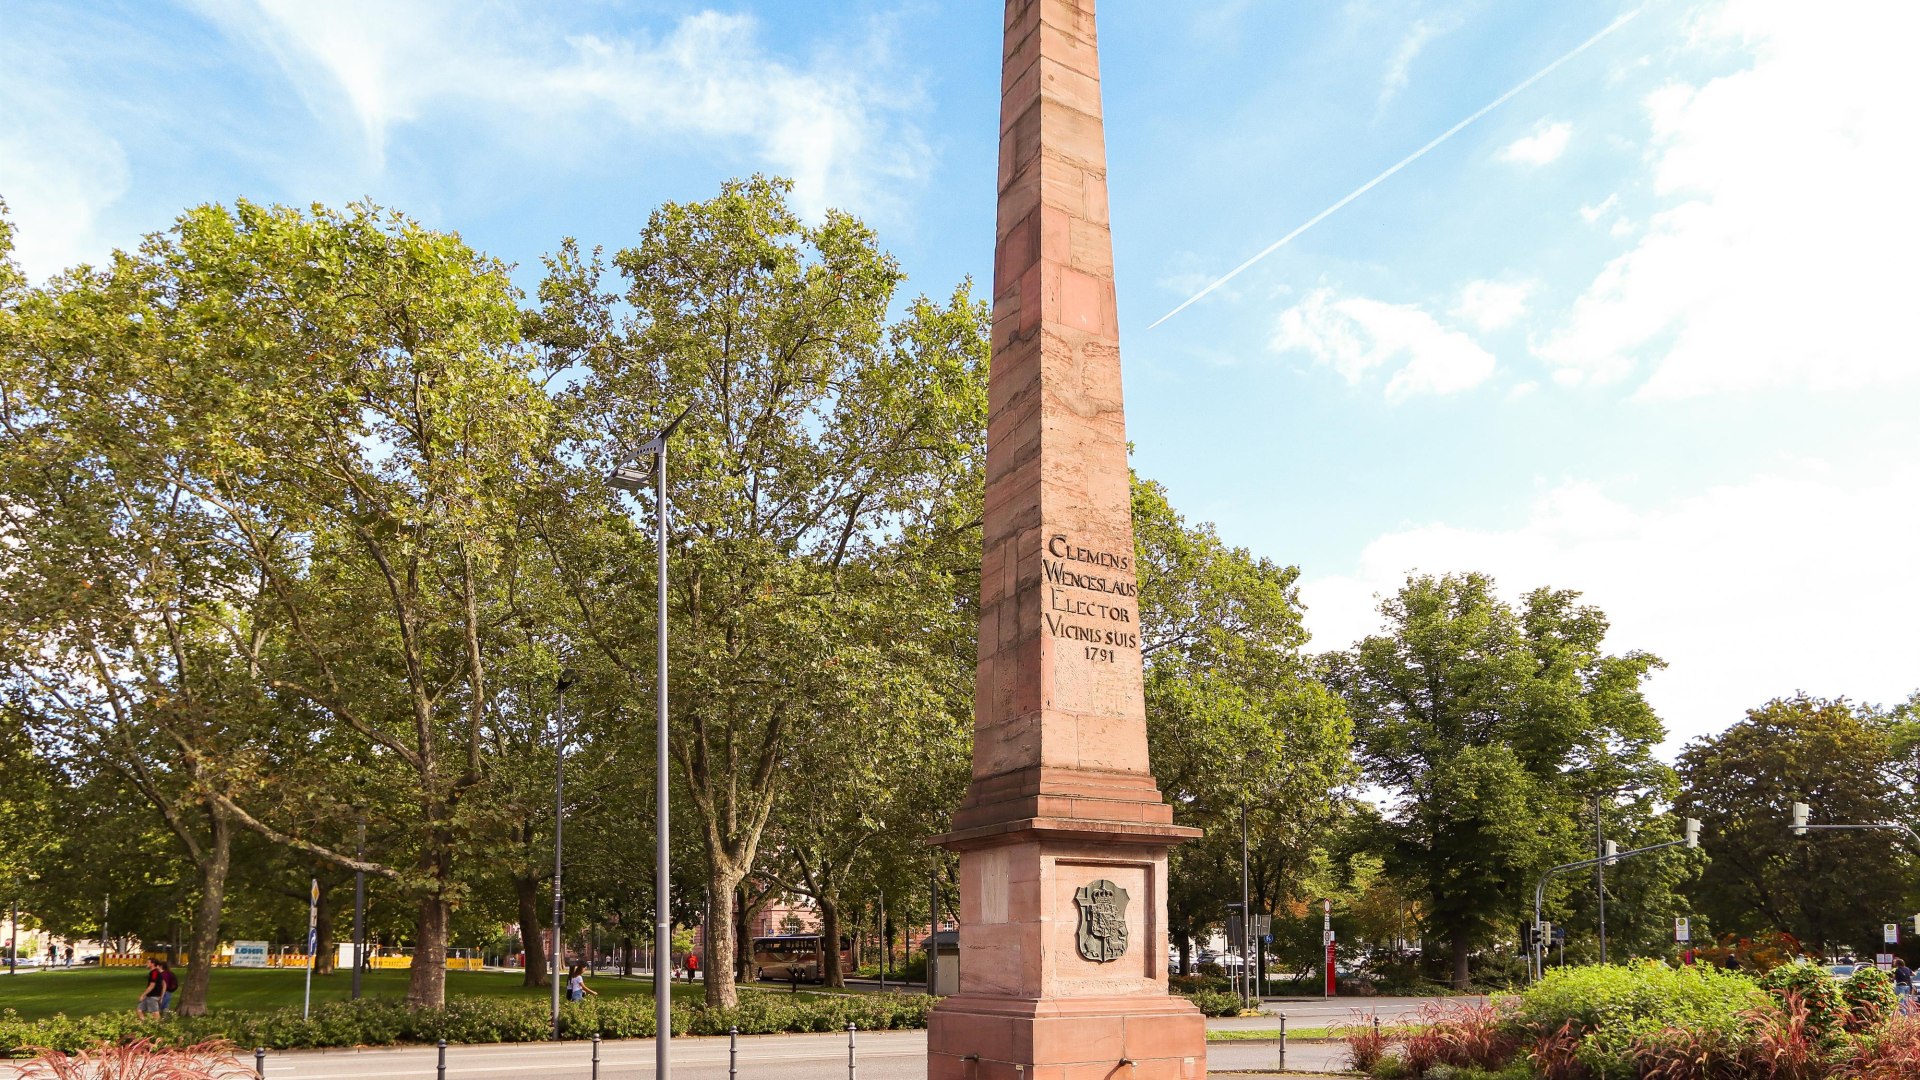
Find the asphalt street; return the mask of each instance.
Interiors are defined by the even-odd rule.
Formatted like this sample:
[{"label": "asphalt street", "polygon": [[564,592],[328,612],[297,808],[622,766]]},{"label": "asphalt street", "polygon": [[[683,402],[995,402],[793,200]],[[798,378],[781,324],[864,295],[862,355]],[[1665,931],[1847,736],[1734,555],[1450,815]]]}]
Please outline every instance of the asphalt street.
[{"label": "asphalt street", "polygon": [[[267,1080],[425,1080],[436,1076],[437,1049],[431,1046],[353,1050],[272,1052],[266,1059]],[[845,1080],[849,1076],[847,1035],[833,1034],[740,1037],[737,1067],[739,1080]],[[547,1080],[591,1080],[591,1043],[564,1043],[448,1047],[446,1079],[526,1076]],[[925,1080],[925,1031],[859,1033],[856,1037],[857,1080]],[[672,1046],[674,1075],[689,1080],[730,1080],[727,1038],[685,1038]],[[1276,1073],[1279,1063],[1275,1041],[1209,1044],[1209,1071]],[[654,1051],[651,1039],[601,1043],[599,1076],[605,1080],[651,1077],[654,1073]],[[1333,1070],[1345,1064],[1341,1044],[1293,1042],[1289,1045],[1287,1068],[1302,1071]]]}]

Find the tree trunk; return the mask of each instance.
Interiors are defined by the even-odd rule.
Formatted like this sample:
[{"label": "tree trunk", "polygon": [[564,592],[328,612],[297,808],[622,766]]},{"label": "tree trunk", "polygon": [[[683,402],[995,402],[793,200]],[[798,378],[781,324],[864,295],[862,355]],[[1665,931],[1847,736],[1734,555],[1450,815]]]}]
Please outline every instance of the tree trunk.
[{"label": "tree trunk", "polygon": [[837,896],[822,890],[823,895],[814,897],[820,913],[823,951],[822,971],[823,985],[827,987],[845,987],[845,977],[838,943],[840,932],[840,912]]},{"label": "tree trunk", "polygon": [[1458,991],[1469,990],[1470,978],[1469,964],[1470,954],[1469,940],[1465,932],[1456,931],[1452,936],[1451,942],[1452,958],[1452,988]]},{"label": "tree trunk", "polygon": [[523,987],[544,987],[549,985],[544,940],[541,930],[540,882],[537,878],[515,874],[513,880],[517,897],[521,938],[525,955],[525,971],[523,975]]},{"label": "tree trunk", "polygon": [[449,905],[440,892],[433,892],[421,898],[406,1002],[412,1008],[440,1009],[445,1005],[446,962],[449,921]]},{"label": "tree trunk", "polygon": [[1178,952],[1178,966],[1180,975],[1185,976],[1192,974],[1191,961],[1191,950],[1192,940],[1190,934],[1183,933],[1177,938]]},{"label": "tree trunk", "polygon": [[734,977],[736,946],[734,927],[736,889],[745,876],[745,872],[710,864],[709,899],[709,918],[703,929],[707,954],[704,958],[705,1000],[709,1006],[732,1008],[738,1005],[737,984]]},{"label": "tree trunk", "polygon": [[315,975],[331,975],[335,973],[338,950],[334,937],[334,911],[330,903],[330,889],[323,880],[315,907],[317,917],[315,930],[316,952],[313,963]]},{"label": "tree trunk", "polygon": [[634,961],[635,943],[631,934],[624,934],[621,940],[621,974],[623,978],[634,976]]},{"label": "tree trunk", "polygon": [[735,952],[734,974],[737,982],[749,981],[753,975],[750,969],[753,960],[749,922],[753,912],[753,906],[748,899],[744,885],[738,892],[737,907],[733,921],[735,942],[740,943]]},{"label": "tree trunk", "polygon": [[178,1012],[183,1015],[205,1014],[214,955],[219,945],[225,887],[230,866],[231,844],[231,828],[225,813],[216,808],[209,808],[210,836],[204,851],[205,859],[198,869],[200,897],[196,906],[186,977],[182,982]]}]

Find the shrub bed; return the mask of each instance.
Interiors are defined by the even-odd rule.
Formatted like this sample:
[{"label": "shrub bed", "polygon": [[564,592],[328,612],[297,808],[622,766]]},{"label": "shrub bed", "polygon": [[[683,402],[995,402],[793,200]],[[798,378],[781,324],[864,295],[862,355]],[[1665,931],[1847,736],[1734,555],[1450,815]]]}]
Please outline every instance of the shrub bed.
[{"label": "shrub bed", "polygon": [[[454,997],[440,1010],[414,1010],[391,998],[319,1004],[305,1020],[293,1008],[269,1012],[213,1011],[203,1016],[151,1018],[121,1012],[74,1018],[62,1015],[38,1021],[23,1021],[13,1011],[0,1012],[0,1050],[17,1057],[40,1048],[69,1052],[145,1039],[161,1047],[187,1047],[225,1040],[244,1048],[294,1049],[383,1045],[444,1040],[452,1044],[531,1042],[549,1038],[549,1005],[544,1001]],[[723,1035],[734,1027],[744,1034],[836,1031],[854,1023],[862,1030],[924,1027],[934,999],[917,995],[863,995],[795,1000],[783,995],[752,995],[733,1010],[676,1003],[673,1014],[674,1035]],[[644,1038],[655,1034],[654,1002],[649,997],[597,999],[562,1005],[561,1028],[564,1038]]]},{"label": "shrub bed", "polygon": [[1433,1009],[1408,1028],[1390,1031],[1387,1048],[1362,1028],[1346,1032],[1352,1062],[1377,1076],[1446,1080],[1493,1077],[1568,1080],[1920,1080],[1920,1019],[1902,1016],[1886,974],[1869,968],[1838,982],[1822,968],[1802,962],[1778,966],[1756,978],[1705,966],[1676,969],[1656,963],[1558,970],[1522,994],[1499,997],[1488,1006]]}]

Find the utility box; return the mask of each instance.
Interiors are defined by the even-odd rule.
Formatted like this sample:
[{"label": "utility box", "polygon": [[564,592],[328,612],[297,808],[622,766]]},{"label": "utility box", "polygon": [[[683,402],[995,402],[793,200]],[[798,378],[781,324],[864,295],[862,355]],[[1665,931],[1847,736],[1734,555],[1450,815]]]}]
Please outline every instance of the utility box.
[{"label": "utility box", "polygon": [[957,931],[941,931],[933,934],[921,944],[931,958],[935,958],[933,995],[938,996],[952,996],[959,992],[959,974],[960,960],[959,935]]}]

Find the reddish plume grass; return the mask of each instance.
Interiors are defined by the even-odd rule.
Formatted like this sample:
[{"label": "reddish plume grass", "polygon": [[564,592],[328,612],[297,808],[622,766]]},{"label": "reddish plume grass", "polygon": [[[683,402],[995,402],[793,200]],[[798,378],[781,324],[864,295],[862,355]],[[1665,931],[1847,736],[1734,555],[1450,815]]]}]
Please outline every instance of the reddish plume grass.
[{"label": "reddish plume grass", "polygon": [[1725,1032],[1712,1029],[1672,1027],[1645,1038],[1635,1040],[1632,1051],[1642,1080],[1737,1080],[1747,1074],[1741,1061],[1737,1042]]},{"label": "reddish plume grass", "polygon": [[1511,1062],[1518,1053],[1519,1042],[1507,1023],[1507,1010],[1490,1001],[1475,1005],[1460,1006],[1446,1011],[1434,1026],[1443,1043],[1442,1062],[1453,1066],[1497,1070]]},{"label": "reddish plume grass", "polygon": [[252,1070],[237,1060],[231,1043],[209,1042],[183,1048],[158,1047],[151,1039],[139,1039],[117,1044],[106,1044],[72,1055],[45,1049],[34,1059],[8,1064],[16,1080],[241,1080],[252,1075]]},{"label": "reddish plume grass", "polygon": [[1858,1041],[1848,1063],[1852,1075],[1861,1080],[1915,1080],[1920,1077],[1920,1017],[1903,1015],[1895,1017],[1878,1033]]},{"label": "reddish plume grass", "polygon": [[1535,1071],[1545,1080],[1592,1080],[1592,1071],[1578,1057],[1580,1037],[1572,1021],[1567,1021],[1556,1030],[1538,1036],[1529,1052],[1529,1058]]},{"label": "reddish plume grass", "polygon": [[1759,1080],[1820,1080],[1828,1074],[1821,1040],[1812,1023],[1811,1011],[1798,994],[1787,992],[1777,1004],[1751,1010],[1742,1016],[1753,1026],[1745,1052],[1744,1075]]},{"label": "reddish plume grass", "polygon": [[1422,1010],[1419,1021],[1402,1039],[1403,1059],[1410,1073],[1416,1077],[1423,1076],[1435,1065],[1494,1070],[1502,1068],[1517,1056],[1521,1045],[1507,1025],[1507,1010],[1491,1003],[1474,1005],[1431,1005]]},{"label": "reddish plume grass", "polygon": [[1358,1072],[1369,1073],[1385,1058],[1397,1035],[1397,1030],[1382,1027],[1377,1014],[1362,1013],[1356,1010],[1353,1021],[1337,1028],[1338,1035],[1345,1041],[1349,1059],[1350,1068]]}]

